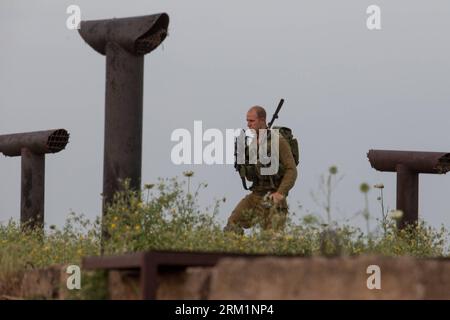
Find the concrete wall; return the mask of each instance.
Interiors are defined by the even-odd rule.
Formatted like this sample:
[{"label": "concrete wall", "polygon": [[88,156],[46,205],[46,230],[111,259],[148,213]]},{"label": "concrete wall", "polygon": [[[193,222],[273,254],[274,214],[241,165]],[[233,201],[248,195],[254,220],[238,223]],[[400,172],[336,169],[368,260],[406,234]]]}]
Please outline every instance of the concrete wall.
[{"label": "concrete wall", "polygon": [[[450,299],[450,259],[417,259],[408,257],[392,258],[372,256],[352,257],[324,258],[320,257],[306,258],[265,257],[259,258],[227,258],[220,261],[214,268],[189,268],[184,271],[158,274],[159,285],[157,299]],[[15,280],[17,285],[7,288],[0,284],[0,298],[32,298],[63,299],[69,297],[65,284],[67,277],[64,267],[59,266],[41,270],[34,270],[23,273],[20,281]],[[111,271],[108,280],[108,291],[111,299],[139,299],[139,276],[136,272]],[[380,269],[380,289],[369,289],[367,285],[375,285],[373,271],[367,272],[367,267],[376,265]]]},{"label": "concrete wall", "polygon": [[[369,256],[326,258],[319,257],[309,258],[256,258],[252,259],[234,258],[222,259],[215,268],[189,268],[183,273],[159,274],[160,285],[157,294],[158,299],[350,299],[450,299],[450,260],[420,259],[406,257],[392,258]],[[127,291],[119,290],[118,283],[130,285],[131,281],[117,272],[113,272],[110,277],[116,280],[115,284],[110,281],[110,291],[115,293],[110,297],[115,299],[138,298],[138,295],[121,295]],[[368,267],[375,265],[380,268],[380,289],[369,289],[367,284],[374,286],[374,271],[367,272]]]}]

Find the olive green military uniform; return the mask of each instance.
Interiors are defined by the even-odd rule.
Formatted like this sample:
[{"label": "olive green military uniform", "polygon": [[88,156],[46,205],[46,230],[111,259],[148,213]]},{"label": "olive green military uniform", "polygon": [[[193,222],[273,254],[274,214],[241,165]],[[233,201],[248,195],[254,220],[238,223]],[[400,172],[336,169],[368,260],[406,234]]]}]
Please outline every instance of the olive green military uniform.
[{"label": "olive green military uniform", "polygon": [[[250,188],[252,192],[243,198],[236,207],[229,218],[225,230],[241,233],[243,232],[242,228],[250,228],[259,222],[264,230],[271,229],[278,230],[283,229],[286,221],[288,211],[288,207],[286,199],[289,191],[294,185],[297,178],[297,171],[296,164],[288,142],[279,134],[279,160],[283,170],[283,174],[281,178],[277,179],[273,179],[268,183],[269,176],[265,180],[249,177],[249,180],[253,181],[252,187]],[[264,204],[264,195],[268,192],[280,192],[285,198],[279,203],[268,208]]]}]

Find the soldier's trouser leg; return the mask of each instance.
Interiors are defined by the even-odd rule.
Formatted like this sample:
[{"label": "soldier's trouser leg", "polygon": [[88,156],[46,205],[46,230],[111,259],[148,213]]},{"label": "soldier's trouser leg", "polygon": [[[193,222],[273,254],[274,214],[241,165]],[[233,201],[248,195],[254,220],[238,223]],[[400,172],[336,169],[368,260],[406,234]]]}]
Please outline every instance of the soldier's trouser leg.
[{"label": "soldier's trouser leg", "polygon": [[227,231],[233,231],[242,235],[243,231],[242,227],[243,228],[249,228],[257,222],[257,218],[259,215],[261,219],[263,214],[263,209],[261,206],[262,197],[254,193],[249,194],[241,200],[232,212],[232,213],[228,219],[228,223],[224,230]]},{"label": "soldier's trouser leg", "polygon": [[263,196],[252,192],[241,200],[233,211],[228,220],[227,226],[225,227],[225,231],[233,231],[242,234],[243,232],[243,228],[250,228],[260,221],[262,229],[267,230],[276,230],[278,231],[284,229],[288,212],[288,208],[286,199],[283,199],[280,203],[269,208],[265,208],[262,206]]},{"label": "soldier's trouser leg", "polygon": [[264,218],[262,228],[265,230],[269,230],[280,231],[284,229],[286,223],[288,211],[288,207],[287,203],[286,198],[276,205],[273,205],[272,208],[265,210],[264,214]]}]

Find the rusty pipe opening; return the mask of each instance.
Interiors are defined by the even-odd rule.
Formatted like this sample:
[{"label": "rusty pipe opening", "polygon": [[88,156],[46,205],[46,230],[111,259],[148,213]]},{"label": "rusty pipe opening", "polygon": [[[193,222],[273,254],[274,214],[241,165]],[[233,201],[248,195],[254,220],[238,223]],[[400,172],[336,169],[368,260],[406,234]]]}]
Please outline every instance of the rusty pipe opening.
[{"label": "rusty pipe opening", "polygon": [[140,55],[144,55],[151,52],[157,47],[164,41],[168,34],[168,15],[163,15],[155,24],[152,28],[143,35],[136,40],[135,45],[135,50],[136,54]]},{"label": "rusty pipe opening", "polygon": [[48,153],[55,153],[60,151],[64,149],[67,144],[69,140],[69,134],[66,130],[62,129],[58,129],[51,133],[49,137],[48,136],[47,145]]},{"label": "rusty pipe opening", "polygon": [[144,55],[152,51],[166,38],[167,34],[167,30],[163,29],[162,29],[160,30],[159,30],[155,33],[149,33],[143,36],[136,41],[135,50],[136,53],[140,55]]},{"label": "rusty pipe opening", "polygon": [[446,153],[438,159],[438,162],[435,168],[434,168],[436,172],[442,174],[447,172],[450,171],[450,153]]}]

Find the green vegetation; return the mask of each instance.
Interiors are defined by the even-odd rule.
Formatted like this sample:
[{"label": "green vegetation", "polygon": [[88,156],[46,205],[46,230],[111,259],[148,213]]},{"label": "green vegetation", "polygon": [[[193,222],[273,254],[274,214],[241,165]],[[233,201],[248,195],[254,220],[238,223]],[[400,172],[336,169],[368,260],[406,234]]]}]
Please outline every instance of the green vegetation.
[{"label": "green vegetation", "polygon": [[[309,215],[298,217],[294,214],[290,215],[286,228],[283,232],[262,231],[257,225],[243,235],[222,232],[223,223],[219,222],[217,217],[220,203],[226,199],[216,201],[212,206],[203,210],[198,206],[198,193],[208,186],[201,183],[192,194],[188,184],[175,179],[160,179],[156,185],[146,185],[142,191],[130,190],[128,182],[124,182],[124,190],[116,195],[112,205],[108,208],[106,217],[103,222],[104,230],[109,236],[104,242],[104,253],[109,255],[146,250],[218,251],[286,255],[352,255],[373,253],[390,256],[407,255],[419,257],[438,257],[448,255],[448,232],[443,228],[437,230],[427,225],[422,221],[416,226],[405,230],[397,231],[395,218],[399,218],[399,212],[394,212],[390,218],[382,206],[382,219],[378,221],[378,228],[371,232],[368,222],[366,232],[345,224],[339,224],[331,219],[331,179],[326,179],[325,206],[326,224],[319,215]],[[12,220],[0,227],[0,282],[15,272],[31,268],[40,268],[55,264],[79,264],[83,256],[99,255],[102,229],[99,219],[92,222],[82,216],[71,213],[63,229],[50,226],[45,233],[34,231],[22,232],[19,224]],[[359,187],[364,196],[364,209],[360,211],[361,216],[369,221],[370,216],[367,203],[367,194],[370,188],[366,183]],[[190,185],[192,175],[187,176]],[[336,169],[328,174],[335,175]],[[380,189],[380,184],[374,187]]]}]

